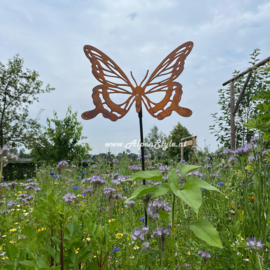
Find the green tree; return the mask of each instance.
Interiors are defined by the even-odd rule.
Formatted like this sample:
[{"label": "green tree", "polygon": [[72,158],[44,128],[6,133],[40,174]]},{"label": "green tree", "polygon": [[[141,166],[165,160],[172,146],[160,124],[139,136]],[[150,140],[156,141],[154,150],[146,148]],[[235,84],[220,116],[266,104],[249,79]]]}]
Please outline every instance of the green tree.
[{"label": "green tree", "polygon": [[166,143],[167,139],[167,138],[165,134],[158,130],[158,127],[154,125],[153,128],[151,128],[149,133],[145,139],[144,137],[144,143],[148,145],[151,145],[151,147],[144,147],[145,155],[149,154],[151,155],[151,159],[156,159],[158,160],[166,158],[166,151],[161,148],[158,148],[159,145],[163,143]]},{"label": "green tree", "polygon": [[35,71],[31,71],[27,69],[23,72],[23,60],[17,53],[12,60],[8,60],[7,66],[6,66],[0,62],[0,146],[6,145],[10,146],[16,144],[16,146],[23,146],[27,147],[30,143],[36,140],[39,136],[41,126],[38,122],[39,115],[42,110],[38,113],[38,117],[34,120],[28,118],[28,105],[33,103],[34,100],[39,101],[36,95],[42,93],[49,92],[54,89],[48,84],[45,89],[42,89],[43,81],[38,80],[39,74]]},{"label": "green tree", "polygon": [[[268,86],[268,87],[269,88],[258,91],[252,98],[254,100],[258,101],[256,108],[258,112],[257,117],[254,117],[250,119],[248,119],[247,123],[243,124],[250,129],[255,129],[264,133],[264,140],[269,140],[270,138],[270,80],[269,80],[265,82]],[[262,69],[269,72],[270,70],[270,62],[268,62],[268,67],[264,67],[260,68]]]},{"label": "green tree", "polygon": [[[67,111],[66,116],[63,120],[58,120],[57,114],[58,113],[54,112],[54,119],[47,119],[48,127],[44,127],[44,133],[40,137],[38,141],[33,143],[31,147],[31,154],[38,156],[34,159],[43,160],[49,163],[54,162],[58,162],[61,160],[75,160],[79,159],[88,158],[88,152],[92,150],[88,143],[82,144],[83,145],[78,144],[79,141],[88,137],[81,136],[82,130],[83,128],[81,123],[77,121],[77,111],[73,115],[70,107],[69,106]],[[54,127],[50,126],[53,122]]]},{"label": "green tree", "polygon": [[[248,129],[244,124],[251,118],[256,118],[258,111],[257,104],[257,100],[251,98],[258,92],[256,91],[266,90],[268,86],[266,82],[269,78],[270,72],[266,69],[257,68],[253,70],[252,75],[242,98],[235,116],[236,145],[236,148],[249,142],[251,137],[255,136],[256,130],[252,129]],[[221,115],[218,115],[218,113],[213,113],[212,115],[214,119],[214,124],[211,126],[209,128],[215,136],[218,141],[227,148],[230,148],[231,133],[230,116],[230,85],[225,89],[219,89],[219,99],[218,103],[220,106]],[[237,101],[241,91],[245,82],[245,78],[242,76],[236,80],[235,85],[235,105]],[[249,63],[253,66],[259,61],[258,57],[260,53],[260,49],[255,49],[251,56],[251,60]],[[240,71],[234,71],[233,76],[234,76],[240,73]]]},{"label": "green tree", "polygon": [[[181,142],[181,139],[187,137],[191,136],[191,135],[187,129],[188,128],[183,127],[178,121],[178,123],[169,134],[167,142],[170,143],[176,143],[174,144],[178,147],[168,147],[166,151],[169,157],[173,159],[177,158],[178,160],[181,156],[181,147],[179,146]],[[190,148],[189,146],[184,148],[184,158],[187,162],[188,158],[188,157],[191,152],[191,146]]]}]

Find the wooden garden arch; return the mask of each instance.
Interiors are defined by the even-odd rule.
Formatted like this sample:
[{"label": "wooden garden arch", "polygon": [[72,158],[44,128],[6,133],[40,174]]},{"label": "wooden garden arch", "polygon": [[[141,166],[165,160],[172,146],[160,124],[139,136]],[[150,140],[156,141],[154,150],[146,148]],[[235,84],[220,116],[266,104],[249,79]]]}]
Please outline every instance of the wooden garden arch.
[{"label": "wooden garden arch", "polygon": [[[267,62],[270,61],[270,56],[255,65],[240,73],[229,80],[223,83],[222,86],[224,86],[230,83],[230,107],[231,115],[230,113],[231,133],[231,150],[235,150],[235,114],[237,110],[242,99],[244,93],[252,74],[253,69],[257,68],[263,65]],[[234,85],[234,81],[243,76],[248,73],[247,77],[242,90],[241,91],[238,99],[235,106],[235,101],[234,97],[235,97]]]}]

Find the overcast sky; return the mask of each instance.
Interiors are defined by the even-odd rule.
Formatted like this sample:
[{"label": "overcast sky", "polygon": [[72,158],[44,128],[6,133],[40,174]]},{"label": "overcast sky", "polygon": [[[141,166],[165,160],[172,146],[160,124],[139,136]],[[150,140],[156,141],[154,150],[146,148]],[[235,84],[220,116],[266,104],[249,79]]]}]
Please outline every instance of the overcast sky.
[{"label": "overcast sky", "polygon": [[[83,51],[83,46],[87,44],[98,48],[115,61],[129,77],[131,70],[137,81],[141,81],[149,68],[150,74],[164,58],[178,46],[188,41],[194,41],[194,48],[186,60],[184,70],[176,81],[183,85],[183,94],[180,106],[189,108],[194,112],[190,118],[181,117],[174,111],[171,116],[160,121],[154,118],[144,110],[143,117],[144,136],[155,124],[163,132],[168,135],[178,121],[193,134],[198,136],[198,145],[203,148],[206,143],[213,152],[218,147],[214,135],[210,134],[209,127],[213,122],[211,114],[219,111],[218,100],[218,90],[222,87],[222,83],[231,78],[234,70],[242,71],[249,67],[250,55],[256,47],[261,49],[260,61],[270,55],[270,0],[225,0],[221,1],[205,0],[182,1],[178,0],[87,0],[60,1],[34,0],[0,0],[0,61],[4,64],[17,53],[25,60],[24,67],[38,71],[44,84],[48,83],[57,90],[39,96],[39,101],[30,106],[30,116],[34,119],[41,108],[45,109],[41,116],[40,123],[45,126],[47,117],[53,118],[53,111],[56,111],[60,119],[64,118],[70,104],[73,112],[78,111],[78,119],[83,125],[83,135],[89,137],[82,142],[88,142],[92,149],[92,154],[109,151],[105,146],[105,142],[122,142],[127,143],[139,138],[139,121],[134,105],[125,117],[115,122],[105,118],[100,114],[92,120],[82,120],[81,113],[95,108],[92,98],[92,90],[98,83],[91,71],[91,65]],[[125,149],[119,147],[110,149],[115,154]],[[137,149],[133,147],[132,152],[138,153]]]}]

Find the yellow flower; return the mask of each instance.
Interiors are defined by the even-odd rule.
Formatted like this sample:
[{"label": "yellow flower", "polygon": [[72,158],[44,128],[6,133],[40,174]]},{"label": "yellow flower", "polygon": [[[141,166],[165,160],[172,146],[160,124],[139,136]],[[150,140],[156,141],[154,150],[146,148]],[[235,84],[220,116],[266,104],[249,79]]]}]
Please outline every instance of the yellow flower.
[{"label": "yellow flower", "polygon": [[3,260],[8,259],[8,257],[4,257],[2,258]]},{"label": "yellow flower", "polygon": [[80,248],[79,248],[75,250],[75,254],[77,254],[79,252]]},{"label": "yellow flower", "polygon": [[83,195],[79,194],[78,193],[77,197],[81,197]]},{"label": "yellow flower", "polygon": [[110,223],[116,220],[114,219],[112,219],[108,221]]},{"label": "yellow flower", "polygon": [[122,212],[124,209],[125,208],[121,208]]},{"label": "yellow flower", "polygon": [[136,245],[134,248],[136,250],[140,248]]},{"label": "yellow flower", "polygon": [[12,240],[8,242],[12,243],[10,244],[16,244],[18,242],[14,240],[15,241]]},{"label": "yellow flower", "polygon": [[56,185],[60,183],[56,182],[54,184]]},{"label": "yellow flower", "polygon": [[87,241],[90,241],[90,238],[86,238]]},{"label": "yellow flower", "polygon": [[2,247],[0,247],[0,252],[2,249]]},{"label": "yellow flower", "polygon": [[116,235],[116,239],[117,238],[119,239],[123,237],[123,234],[121,233],[117,233]]},{"label": "yellow flower", "polygon": [[16,229],[11,229],[10,232],[12,233],[16,231]]},{"label": "yellow flower", "polygon": [[189,251],[186,253],[189,255],[191,255],[191,252]]},{"label": "yellow flower", "polygon": [[20,194],[23,192],[21,191],[17,192]]},{"label": "yellow flower", "polygon": [[1,236],[4,237],[6,237],[6,235]]},{"label": "yellow flower", "polygon": [[252,196],[248,198],[251,200],[255,200],[255,196]]}]

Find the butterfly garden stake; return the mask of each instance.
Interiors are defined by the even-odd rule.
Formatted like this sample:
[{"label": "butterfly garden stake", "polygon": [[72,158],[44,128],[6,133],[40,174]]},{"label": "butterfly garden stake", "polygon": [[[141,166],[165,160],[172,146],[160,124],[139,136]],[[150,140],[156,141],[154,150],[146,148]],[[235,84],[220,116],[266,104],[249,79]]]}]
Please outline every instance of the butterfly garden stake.
[{"label": "butterfly garden stake", "polygon": [[[148,70],[142,82],[138,85],[131,71],[131,76],[135,83],[135,87],[130,81],[126,75],[118,65],[110,58],[105,54],[93,46],[87,45],[84,46],[84,52],[86,56],[90,61],[92,65],[92,72],[95,78],[101,83],[93,88],[92,98],[95,106],[95,110],[86,111],[81,115],[84,120],[88,120],[94,118],[101,112],[104,118],[108,118],[112,121],[116,121],[121,118],[124,117],[134,103],[139,118],[140,126],[142,165],[142,170],[145,170],[143,138],[142,113],[142,103],[151,115],[159,120],[171,115],[173,110],[183,117],[188,117],[192,115],[192,110],[178,106],[183,92],[181,83],[173,81],[183,72],[185,60],[193,48],[193,42],[186,42],[178,47],[167,56],[158,66],[147,80]],[[111,99],[117,95],[126,96],[125,103],[117,104]],[[163,98],[158,102],[153,102],[152,99],[157,93],[163,93]],[[147,227],[147,216],[145,211],[145,224]],[[145,186],[145,179],[143,183]]]}]

